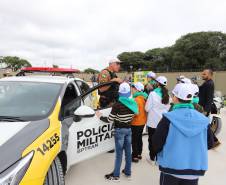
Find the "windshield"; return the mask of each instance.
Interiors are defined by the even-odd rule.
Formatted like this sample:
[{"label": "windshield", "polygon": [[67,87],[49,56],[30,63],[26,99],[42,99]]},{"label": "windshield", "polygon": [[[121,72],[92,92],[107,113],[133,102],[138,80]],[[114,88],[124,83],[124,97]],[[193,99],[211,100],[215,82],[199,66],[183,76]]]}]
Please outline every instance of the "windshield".
[{"label": "windshield", "polygon": [[0,117],[15,117],[19,118],[23,120],[36,120],[47,117],[54,106],[56,102],[58,96],[62,85],[60,84],[43,83],[35,82],[0,82]]}]

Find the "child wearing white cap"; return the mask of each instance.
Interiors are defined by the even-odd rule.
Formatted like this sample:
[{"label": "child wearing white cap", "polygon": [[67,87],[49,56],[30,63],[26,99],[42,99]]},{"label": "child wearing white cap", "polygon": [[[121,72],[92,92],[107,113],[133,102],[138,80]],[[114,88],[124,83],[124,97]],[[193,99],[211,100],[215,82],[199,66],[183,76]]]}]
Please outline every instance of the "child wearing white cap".
[{"label": "child wearing white cap", "polygon": [[147,75],[147,79],[148,83],[146,84],[144,88],[144,93],[145,91],[148,95],[153,89],[154,91],[156,84],[155,77],[156,79],[156,74],[154,72],[150,71]]},{"label": "child wearing white cap", "polygon": [[144,127],[147,121],[147,114],[145,110],[145,104],[148,97],[148,95],[144,92],[144,85],[140,82],[136,82],[138,83],[132,84],[132,91],[133,97],[137,104],[138,104],[139,114],[134,116],[133,120],[131,124],[132,134],[132,162],[139,162],[140,159],[142,159],[142,152],[143,146],[142,135]]},{"label": "child wearing white cap", "polygon": [[213,137],[212,137],[209,125],[209,119],[202,114],[195,110],[193,104],[190,102],[193,98],[194,92],[189,84],[177,84],[172,92],[173,94],[173,101],[174,105],[172,111],[164,114],[154,134],[152,139],[153,145],[153,153],[157,154],[157,163],[159,164],[159,168],[161,172],[160,179],[160,185],[198,185],[198,181],[199,177],[204,175],[207,169],[208,165],[208,148],[210,148],[213,143]]},{"label": "child wearing white cap", "polygon": [[115,130],[115,135],[114,133],[115,141],[115,149],[116,153],[115,166],[113,172],[109,174],[105,175],[105,179],[109,180],[110,181],[119,181],[120,177],[120,171],[122,160],[123,151],[125,151],[125,167],[122,172],[126,177],[130,178],[131,176],[131,163],[132,159],[131,150],[131,134],[132,136],[131,127],[131,122],[135,114],[138,114],[138,108],[137,103],[133,100],[135,99],[130,98],[131,94],[131,88],[129,84],[124,82],[119,86],[119,99],[113,106],[110,115],[107,117],[103,117],[101,113],[100,112],[96,112],[97,117],[99,117],[101,121],[106,122],[113,122]]},{"label": "child wearing white cap", "polygon": [[158,124],[162,117],[162,114],[168,112],[169,108],[170,108],[169,99],[168,89],[166,88],[167,82],[167,78],[163,76],[159,76],[156,80],[157,84],[157,88],[152,91],[149,95],[147,102],[146,101],[145,109],[148,114],[147,122],[148,134],[149,151],[149,155],[147,159],[152,165],[155,160],[155,156],[152,152],[152,137]]}]

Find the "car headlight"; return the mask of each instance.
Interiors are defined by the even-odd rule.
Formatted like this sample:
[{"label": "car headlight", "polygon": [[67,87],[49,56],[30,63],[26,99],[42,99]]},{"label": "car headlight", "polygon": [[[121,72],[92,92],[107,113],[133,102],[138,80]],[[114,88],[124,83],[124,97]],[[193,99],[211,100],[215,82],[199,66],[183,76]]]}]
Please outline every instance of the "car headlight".
[{"label": "car headlight", "polygon": [[31,152],[23,158],[17,162],[1,174],[0,175],[0,185],[18,185],[24,176],[30,164],[34,154],[33,150],[32,152]]}]

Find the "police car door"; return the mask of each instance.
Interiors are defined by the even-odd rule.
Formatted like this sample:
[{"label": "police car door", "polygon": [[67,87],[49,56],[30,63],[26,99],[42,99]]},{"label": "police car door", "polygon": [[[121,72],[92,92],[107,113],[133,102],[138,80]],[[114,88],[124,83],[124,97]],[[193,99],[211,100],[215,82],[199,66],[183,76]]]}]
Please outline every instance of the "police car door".
[{"label": "police car door", "polygon": [[98,104],[98,95],[97,90],[101,87],[107,86],[107,84],[104,85],[99,85],[90,89],[86,92],[84,92],[81,96],[82,105],[75,111],[74,121],[69,130],[68,156],[68,164],[71,165],[84,160],[113,149],[114,148],[113,127],[113,123],[105,123],[99,120],[95,114],[95,111],[98,110],[105,116],[110,115],[111,107],[100,109],[97,108]]}]

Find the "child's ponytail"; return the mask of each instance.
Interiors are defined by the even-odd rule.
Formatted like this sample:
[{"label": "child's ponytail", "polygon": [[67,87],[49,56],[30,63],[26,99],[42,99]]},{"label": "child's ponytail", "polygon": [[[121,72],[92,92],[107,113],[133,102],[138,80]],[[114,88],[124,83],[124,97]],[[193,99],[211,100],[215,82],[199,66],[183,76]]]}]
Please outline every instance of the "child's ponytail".
[{"label": "child's ponytail", "polygon": [[162,91],[162,96],[163,94],[162,99],[162,104],[163,104],[167,105],[169,102],[169,96],[168,89],[164,86],[160,85],[160,87]]}]

